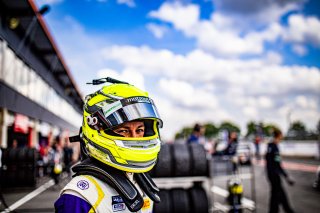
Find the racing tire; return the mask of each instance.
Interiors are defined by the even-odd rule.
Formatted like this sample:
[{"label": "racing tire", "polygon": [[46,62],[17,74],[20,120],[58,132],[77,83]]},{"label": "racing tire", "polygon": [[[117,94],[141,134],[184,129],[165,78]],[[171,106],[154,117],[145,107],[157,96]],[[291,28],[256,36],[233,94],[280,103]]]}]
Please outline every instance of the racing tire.
[{"label": "racing tire", "polygon": [[27,162],[34,163],[36,162],[36,150],[33,148],[31,148],[27,150],[27,155],[26,153],[27,158]]},{"label": "racing tire", "polygon": [[160,203],[154,203],[154,207],[153,212],[156,213],[166,213],[171,212],[172,208],[171,198],[170,195],[170,191],[162,189],[161,189],[159,193],[160,199],[161,199]]},{"label": "racing tire", "polygon": [[9,149],[8,152],[8,161],[11,163],[16,163],[17,157],[17,150],[19,149]]},{"label": "racing tire", "polygon": [[28,168],[26,172],[26,177],[25,184],[28,186],[35,186],[36,184],[36,171],[34,167],[32,166],[31,166],[26,167]]},{"label": "racing tire", "polygon": [[20,163],[17,168],[18,168],[16,173],[15,176],[16,185],[19,186],[25,185],[27,177],[28,168],[25,163]]},{"label": "racing tire", "polygon": [[180,189],[176,188],[178,189],[172,189],[171,193],[172,199],[172,211],[169,212],[178,213],[190,213],[190,202],[187,191],[184,189]]},{"label": "racing tire", "polygon": [[191,170],[191,161],[189,149],[187,144],[174,144],[173,147],[173,166],[174,176],[178,177],[189,176],[190,176]]},{"label": "racing tire", "polygon": [[205,190],[201,187],[194,187],[189,190],[191,212],[196,213],[208,213],[209,209],[209,203],[207,195]]},{"label": "racing tire", "polygon": [[6,173],[6,179],[4,179],[4,183],[6,184],[2,184],[2,187],[10,186],[14,186],[14,183],[15,185],[17,181],[16,178],[16,171],[12,170],[7,170]]},{"label": "racing tire", "polygon": [[191,144],[190,143],[189,147],[191,158],[191,166],[192,176],[209,176],[209,172],[208,163],[206,156],[206,152],[203,145],[195,143]]},{"label": "racing tire", "polygon": [[9,159],[9,150],[7,149],[1,149],[2,153],[2,161],[3,165],[7,165],[10,160]]},{"label": "racing tire", "polygon": [[157,163],[155,166],[153,174],[156,177],[171,177],[172,175],[172,156],[171,145],[169,144],[163,144],[161,147],[160,153],[159,154]]},{"label": "racing tire", "polygon": [[19,148],[17,151],[17,162],[25,164],[27,159],[27,153],[28,149],[24,148]]}]

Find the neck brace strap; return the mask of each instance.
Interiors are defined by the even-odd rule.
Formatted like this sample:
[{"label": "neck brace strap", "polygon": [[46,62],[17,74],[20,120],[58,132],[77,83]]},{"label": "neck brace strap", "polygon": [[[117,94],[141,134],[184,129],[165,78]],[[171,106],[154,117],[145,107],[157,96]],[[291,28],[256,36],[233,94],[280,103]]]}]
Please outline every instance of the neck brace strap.
[{"label": "neck brace strap", "polygon": [[[122,197],[125,204],[130,211],[134,212],[138,211],[143,207],[144,201],[137,189],[134,185],[128,178],[124,172],[103,164],[96,160],[91,158],[87,158],[79,164],[75,165],[71,170],[76,173],[74,176],[83,175],[90,175],[97,178],[113,187],[119,194]],[[147,173],[135,173],[134,177],[142,190],[148,195],[150,199],[157,203],[160,202],[160,198],[158,195],[159,190],[151,178]]]}]

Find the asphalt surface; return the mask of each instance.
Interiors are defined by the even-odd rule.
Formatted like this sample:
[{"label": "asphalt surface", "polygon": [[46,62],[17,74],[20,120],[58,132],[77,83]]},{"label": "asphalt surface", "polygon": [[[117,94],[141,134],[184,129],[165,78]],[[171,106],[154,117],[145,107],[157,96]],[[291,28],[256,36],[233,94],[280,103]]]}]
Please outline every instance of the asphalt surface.
[{"label": "asphalt surface", "polygon": [[[291,204],[297,213],[318,213],[320,210],[320,192],[312,188],[312,185],[315,178],[315,172],[313,171],[317,165],[320,165],[320,161],[308,159],[285,159],[284,163],[288,163],[287,173],[297,182],[294,186],[288,186],[284,181],[284,185]],[[15,204],[16,209],[12,212],[22,213],[20,212],[54,212],[53,204],[58,197],[60,191],[70,179],[70,177],[65,177],[58,185],[54,185],[52,181],[49,177],[45,177],[38,180],[37,188],[12,188],[2,190],[2,193],[9,207]],[[256,212],[260,213],[264,213],[268,212],[269,194],[269,185],[266,178],[263,162],[255,164],[252,171],[249,167],[241,169],[243,174],[251,174],[254,170],[254,179],[249,178],[249,175],[242,180],[244,187],[244,195],[249,201],[253,200],[257,200]],[[232,176],[225,176],[225,178],[218,176],[213,179],[214,186],[221,191],[214,193],[214,197],[211,197],[214,202],[222,205],[226,204],[226,199],[224,194],[222,193],[226,191],[227,180]],[[44,191],[31,198],[27,199],[26,195],[40,187]],[[0,213],[5,209],[2,203],[0,206]],[[23,202],[18,203],[18,208],[16,202],[22,200]],[[45,183],[47,188],[43,188]],[[243,211],[247,213],[251,211]]]},{"label": "asphalt surface", "polygon": [[[316,168],[320,165],[320,161],[311,159],[285,159],[283,163],[285,165],[287,173],[291,177],[295,180],[295,184],[292,186],[288,185],[283,179],[283,185],[287,194],[289,201],[295,212],[304,213],[316,213],[320,212],[320,191],[315,190],[312,186],[315,179],[315,172]],[[267,180],[265,171],[264,162],[258,162],[254,167],[254,180],[255,184],[252,184],[252,179],[246,179],[242,180],[244,187],[244,194],[246,198],[257,201],[256,212],[261,213],[267,213],[268,209],[270,192],[269,184]],[[222,180],[218,179],[218,180],[214,182],[215,185],[226,188],[226,184],[227,180]],[[219,195],[215,195],[215,201],[225,202],[225,198]],[[255,193],[251,192],[252,186],[254,187]],[[280,206],[280,212],[284,212],[281,208]],[[250,173],[250,170],[243,173]]]}]

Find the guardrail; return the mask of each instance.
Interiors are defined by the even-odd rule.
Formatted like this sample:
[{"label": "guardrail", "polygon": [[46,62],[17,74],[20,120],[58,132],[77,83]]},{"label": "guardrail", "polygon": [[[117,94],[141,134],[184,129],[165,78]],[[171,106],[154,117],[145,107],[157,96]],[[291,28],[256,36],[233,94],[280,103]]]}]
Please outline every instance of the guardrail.
[{"label": "guardrail", "polygon": [[[320,158],[320,146],[318,141],[282,141],[279,146],[280,151],[282,156],[295,157],[312,157],[318,159]],[[269,143],[264,143],[260,144],[260,151],[261,155],[266,153],[267,144]]]}]

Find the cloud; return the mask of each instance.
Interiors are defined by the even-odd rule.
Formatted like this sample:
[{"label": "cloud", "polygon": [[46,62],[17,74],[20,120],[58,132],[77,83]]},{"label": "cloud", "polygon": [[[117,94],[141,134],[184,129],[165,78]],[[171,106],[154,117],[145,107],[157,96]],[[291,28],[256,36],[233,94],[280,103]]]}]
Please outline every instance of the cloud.
[{"label": "cloud", "polygon": [[[307,128],[313,130],[316,128],[316,123],[319,121],[320,117],[319,103],[320,103],[319,97],[313,97],[307,94],[303,94],[305,95],[299,95],[294,98],[291,102],[286,105],[283,106],[278,109],[277,114],[281,117],[282,117],[290,115],[290,121],[301,121],[307,124]],[[314,123],[315,122],[313,126],[308,125],[308,120],[314,120]],[[285,122],[279,119],[278,123],[282,123]]]},{"label": "cloud", "polygon": [[272,108],[274,104],[273,103],[272,99],[270,97],[262,96],[258,98],[258,103],[261,108],[266,108],[264,109]]},{"label": "cloud", "polygon": [[243,111],[243,114],[249,118],[252,119],[256,119],[258,116],[258,112],[256,108],[251,106],[245,106],[242,111]]},{"label": "cloud", "polygon": [[117,0],[117,3],[120,4],[124,4],[128,6],[129,7],[135,7],[136,5],[134,0]]},{"label": "cloud", "polygon": [[309,98],[308,97],[303,95],[300,95],[295,98],[295,105],[300,108],[305,109],[316,109],[317,107],[317,101],[315,99]]},{"label": "cloud", "polygon": [[151,11],[149,14],[150,17],[173,23],[177,29],[183,30],[187,30],[191,28],[198,23],[199,16],[200,13],[199,6],[192,4],[184,6],[180,3],[179,2],[175,2],[171,3],[166,2],[161,5],[161,7],[156,11]]},{"label": "cloud", "polygon": [[101,69],[109,66],[105,62],[100,51],[102,46],[106,46],[110,45],[108,41],[105,37],[101,37],[97,35],[90,34],[77,20],[70,16],[60,17],[59,20],[53,19],[50,16],[46,17],[50,23],[50,30],[54,36],[59,42],[57,44],[67,64],[68,68],[72,71],[72,75],[76,82],[77,82],[82,93],[85,95],[92,92],[97,89],[85,83],[92,81],[92,79],[96,78],[96,72]]},{"label": "cloud", "polygon": [[150,23],[146,25],[147,29],[151,32],[152,32],[152,33],[155,37],[159,39],[163,38],[164,35],[167,31],[168,30],[167,27],[151,23]]},{"label": "cloud", "polygon": [[[306,44],[310,44],[316,47],[320,47],[320,20],[314,16],[310,16],[306,17],[300,14],[293,14],[288,16],[288,26],[280,25],[280,18],[284,15],[299,9],[305,1],[273,1],[265,0],[261,1],[247,0],[241,4],[235,4],[228,0],[226,1],[216,0],[217,9],[211,15],[210,19],[200,19],[200,9],[198,5],[194,4],[184,4],[177,2],[166,2],[161,5],[159,9],[150,12],[148,16],[171,24],[177,30],[182,32],[187,38],[195,38],[198,47],[211,53],[218,56],[229,57],[238,57],[244,55],[263,55],[266,51],[266,44],[275,42],[279,40],[295,45],[292,48],[294,52],[301,56],[307,53],[307,48],[300,45]],[[253,23],[264,23],[259,25]]]},{"label": "cloud", "polygon": [[[202,83],[215,82],[217,86],[222,86],[226,84],[231,84],[240,88],[248,88],[247,93],[254,95],[257,94],[280,94],[292,91],[309,91],[314,93],[318,92],[319,78],[319,69],[300,66],[282,66],[276,63],[270,65],[270,59],[254,59],[250,60],[226,59],[218,58],[211,55],[200,50],[194,50],[185,55],[175,54],[168,50],[154,50],[146,46],[139,47],[129,46],[113,46],[102,51],[105,59],[115,61],[125,67],[132,67],[146,75],[152,76],[156,76],[160,75],[182,80],[189,81],[196,83]],[[296,82],[305,82],[299,84]]]},{"label": "cloud", "polygon": [[283,60],[282,56],[279,54],[275,52],[271,51],[269,51],[266,56],[266,62],[270,64],[281,64]]},{"label": "cloud", "polygon": [[288,26],[283,37],[286,41],[301,44],[311,44],[317,47],[320,47],[320,20],[316,17],[312,16],[306,17],[302,15],[298,14],[296,15],[291,15],[288,20]]},{"label": "cloud", "polygon": [[[165,108],[171,112],[164,111],[165,120],[170,126],[177,122],[183,125],[191,124],[198,121],[210,120],[214,122],[219,122],[223,119],[233,120],[244,128],[247,121],[251,119],[268,122],[278,123],[285,130],[287,125],[286,118],[289,109],[299,109],[296,113],[306,114],[310,120],[302,119],[309,126],[315,125],[320,116],[319,100],[320,70],[314,67],[280,65],[281,55],[271,52],[264,57],[246,60],[218,58],[199,49],[194,50],[184,55],[174,53],[168,50],[156,50],[146,46],[137,47],[131,46],[112,46],[103,50],[103,54],[106,60],[115,62],[126,69],[138,70],[147,79],[151,78],[156,79],[152,86],[145,89],[153,91],[161,101],[166,100]],[[297,96],[305,96],[309,102],[314,99],[313,103],[304,108],[298,107]],[[182,121],[177,121],[180,116],[185,116]],[[172,132],[172,129],[165,129],[165,131]],[[302,114],[296,117],[303,118]],[[164,133],[168,138],[170,134]],[[174,117],[169,117],[168,113]]]},{"label": "cloud", "polygon": [[238,56],[244,54],[261,54],[264,50],[264,43],[274,41],[282,34],[282,27],[276,23],[271,23],[263,31],[249,31],[245,33],[235,30],[233,26],[233,19],[230,18],[218,12],[213,13],[210,20],[200,20],[200,10],[198,5],[192,4],[184,5],[178,2],[171,3],[165,2],[158,10],[149,12],[149,16],[172,24],[174,28],[184,33],[186,37],[195,38],[199,47],[203,49],[221,56],[230,57]]},{"label": "cloud", "polygon": [[248,28],[248,27],[252,28],[254,26],[265,26],[275,22],[279,21],[281,17],[289,12],[299,10],[306,1],[304,0],[298,0],[294,1],[290,0],[272,1],[268,0],[258,0],[260,1],[253,0],[241,0],[241,3],[235,4],[233,0],[213,0],[214,6],[216,7],[216,11],[218,11],[226,16],[232,17],[232,26],[235,27]]},{"label": "cloud", "polygon": [[292,51],[298,55],[301,56],[305,56],[308,52],[307,48],[304,46],[299,44],[296,44],[292,45]]},{"label": "cloud", "polygon": [[106,69],[99,70],[97,73],[98,78],[104,78],[109,77],[123,81],[127,82],[143,90],[145,90],[144,76],[138,71],[133,69],[126,69],[121,72],[116,71],[111,69],[105,68]]},{"label": "cloud", "polygon": [[182,127],[189,126],[193,126],[197,122],[204,123],[209,122],[213,122],[218,123],[225,120],[231,120],[232,116],[228,112],[222,108],[197,110],[188,107],[184,107],[178,103],[169,99],[165,96],[161,95],[162,96],[157,95],[153,97],[161,117],[164,122],[164,126],[161,130],[161,134],[163,139],[168,140],[172,140],[177,132],[181,130]]},{"label": "cloud", "polygon": [[[224,120],[230,120],[240,125],[244,132],[246,123],[251,120],[276,123],[285,131],[288,125],[287,120],[288,112],[292,111],[292,119],[299,119],[305,123],[308,128],[314,128],[320,117],[320,102],[319,98],[320,72],[319,68],[303,66],[290,66],[282,64],[283,56],[273,50],[266,50],[264,44],[283,38],[287,42],[304,46],[310,33],[303,29],[299,30],[300,37],[291,37],[291,31],[298,22],[294,21],[286,27],[282,26],[275,22],[268,23],[266,27],[258,31],[253,30],[242,33],[237,29],[229,28],[234,25],[233,18],[222,13],[216,12],[207,21],[199,18],[200,11],[197,5],[183,5],[179,3],[164,3],[158,10],[149,13],[150,17],[162,20],[171,24],[174,28],[183,32],[185,36],[193,38],[197,41],[199,47],[183,54],[179,54],[167,49],[154,49],[147,45],[136,46],[126,45],[116,45],[103,36],[89,34],[73,17],[63,17],[52,23],[51,27],[56,33],[61,48],[72,70],[73,75],[83,90],[90,90],[84,87],[86,81],[96,77],[104,77],[108,76],[127,81],[149,92],[155,101],[164,122],[164,128],[161,132],[164,139],[169,139],[184,126],[192,125],[196,122],[211,122],[218,123]],[[256,56],[245,60],[236,57],[248,54]],[[303,16],[303,23],[308,19]],[[75,40],[73,35],[78,35]]]},{"label": "cloud", "polygon": [[167,97],[176,103],[179,103],[179,105],[190,108],[197,109],[214,109],[218,107],[218,102],[216,98],[213,94],[206,90],[200,87],[195,87],[189,83],[184,81],[180,81],[172,79],[166,79],[162,78],[159,82],[159,86],[161,91],[162,91],[164,96]]}]

